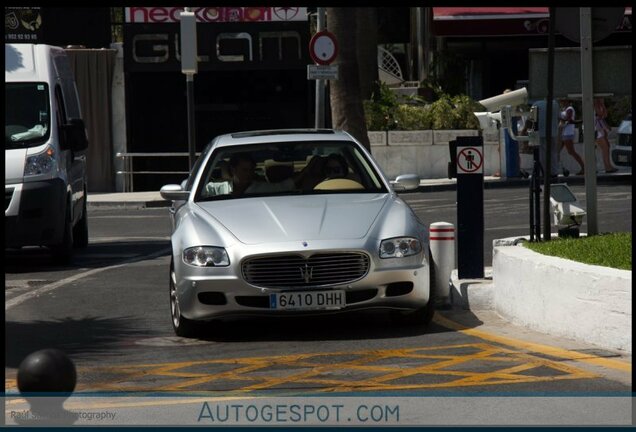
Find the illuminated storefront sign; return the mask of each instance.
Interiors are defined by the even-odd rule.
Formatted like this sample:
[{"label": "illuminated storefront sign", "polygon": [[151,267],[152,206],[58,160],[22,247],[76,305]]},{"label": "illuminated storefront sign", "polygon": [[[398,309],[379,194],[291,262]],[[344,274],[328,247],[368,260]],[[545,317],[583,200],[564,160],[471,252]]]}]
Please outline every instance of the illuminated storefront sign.
[{"label": "illuminated storefront sign", "polygon": [[[196,7],[191,9],[194,12],[198,22],[205,23],[236,22],[274,22],[307,21],[307,7]],[[125,23],[173,23],[179,21],[179,13],[184,9],[179,7],[127,7],[125,10]]]},{"label": "illuminated storefront sign", "polygon": [[[200,71],[290,69],[304,69],[309,60],[307,53],[309,26],[306,7],[198,7],[190,9],[197,18],[198,59]],[[126,7],[125,12],[124,37],[125,70],[131,72],[147,72],[178,71],[180,66],[179,16],[183,9],[179,7]]]},{"label": "illuminated storefront sign", "polygon": [[[198,30],[198,58],[200,71],[229,70],[304,69],[309,61],[307,53],[308,37],[307,23],[287,23],[284,28],[276,27],[275,23],[263,24],[228,24],[218,26],[201,26]],[[180,70],[180,49],[179,28],[176,24],[133,25],[127,24],[124,31],[124,51],[125,67],[127,71],[138,71],[155,72]]]}]

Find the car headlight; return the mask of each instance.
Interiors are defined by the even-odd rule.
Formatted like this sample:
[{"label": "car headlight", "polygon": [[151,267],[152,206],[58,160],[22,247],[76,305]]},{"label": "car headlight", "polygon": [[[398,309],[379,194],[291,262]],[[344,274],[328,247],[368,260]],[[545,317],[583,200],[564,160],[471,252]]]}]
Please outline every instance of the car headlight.
[{"label": "car headlight", "polygon": [[183,261],[187,264],[200,267],[216,267],[227,266],[230,264],[228,256],[224,248],[208,246],[198,246],[194,247],[188,248],[183,251]]},{"label": "car headlight", "polygon": [[417,254],[422,250],[421,246],[421,242],[417,239],[409,237],[398,237],[396,238],[386,239],[381,242],[380,247],[380,258],[398,258],[411,256]]},{"label": "car headlight", "polygon": [[52,148],[47,146],[46,150],[44,152],[29,156],[26,158],[24,172],[24,176],[28,176],[43,175],[51,173],[55,168],[55,154]]}]

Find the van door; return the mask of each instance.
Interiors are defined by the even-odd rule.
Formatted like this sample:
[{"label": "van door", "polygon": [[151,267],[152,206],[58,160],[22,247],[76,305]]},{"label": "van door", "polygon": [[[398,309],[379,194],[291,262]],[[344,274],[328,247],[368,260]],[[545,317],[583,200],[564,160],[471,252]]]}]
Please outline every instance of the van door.
[{"label": "van door", "polygon": [[[65,155],[64,161],[69,185],[71,188],[71,195],[73,214],[73,223],[77,222],[82,215],[82,204],[85,199],[84,182],[85,176],[86,158],[85,151],[79,152],[75,152],[70,149],[70,143],[64,142],[65,139],[64,134],[59,133],[60,147],[68,149],[64,151]],[[55,95],[58,127],[58,131],[61,131],[61,126],[69,122],[67,114],[65,101],[60,86],[57,84]]]}]

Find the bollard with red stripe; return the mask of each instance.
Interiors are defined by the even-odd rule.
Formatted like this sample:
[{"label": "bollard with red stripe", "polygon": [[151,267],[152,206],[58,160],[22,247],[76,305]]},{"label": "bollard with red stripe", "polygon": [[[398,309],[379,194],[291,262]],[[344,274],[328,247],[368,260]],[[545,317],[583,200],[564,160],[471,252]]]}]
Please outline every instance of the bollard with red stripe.
[{"label": "bollard with red stripe", "polygon": [[450,278],[452,270],[456,269],[455,246],[455,226],[447,222],[437,222],[431,224],[429,230],[430,248],[432,261],[431,265],[435,273],[434,286],[430,288],[434,290],[439,304],[450,305]]}]

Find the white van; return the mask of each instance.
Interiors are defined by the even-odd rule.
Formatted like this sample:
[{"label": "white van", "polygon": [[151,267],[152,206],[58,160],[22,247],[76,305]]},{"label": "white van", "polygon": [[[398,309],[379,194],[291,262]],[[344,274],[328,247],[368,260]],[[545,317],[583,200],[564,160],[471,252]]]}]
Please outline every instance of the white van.
[{"label": "white van", "polygon": [[88,232],[86,202],[87,181],[86,176],[86,160],[87,138],[75,82],[68,58],[62,48],[39,44],[5,44],[5,230],[6,238],[5,249],[20,248],[24,246],[45,246],[51,249],[55,262],[70,263],[74,247],[85,247],[88,243]]}]

